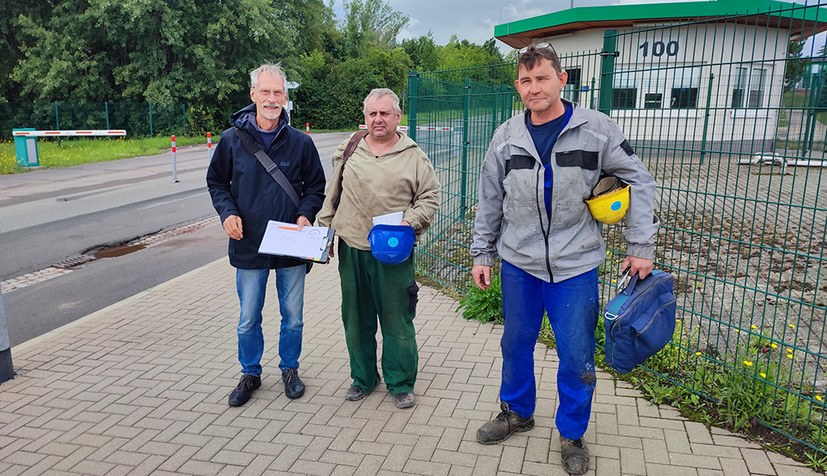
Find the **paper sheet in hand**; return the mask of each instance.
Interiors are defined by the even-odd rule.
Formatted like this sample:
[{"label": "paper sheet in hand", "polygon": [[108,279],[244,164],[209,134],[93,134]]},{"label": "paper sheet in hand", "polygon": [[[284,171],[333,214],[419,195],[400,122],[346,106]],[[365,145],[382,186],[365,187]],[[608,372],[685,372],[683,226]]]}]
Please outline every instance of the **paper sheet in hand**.
[{"label": "paper sheet in hand", "polygon": [[323,227],[304,226],[299,232],[296,224],[270,220],[268,224],[258,252],[264,254],[292,257],[324,263],[328,262],[330,246],[333,241],[334,232],[333,228]]}]

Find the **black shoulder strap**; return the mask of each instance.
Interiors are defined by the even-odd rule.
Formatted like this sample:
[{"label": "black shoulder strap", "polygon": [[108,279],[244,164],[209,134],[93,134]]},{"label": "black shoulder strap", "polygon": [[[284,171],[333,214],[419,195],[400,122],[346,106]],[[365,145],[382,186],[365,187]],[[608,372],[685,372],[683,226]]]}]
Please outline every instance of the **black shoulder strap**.
[{"label": "black shoulder strap", "polygon": [[247,151],[255,156],[268,172],[285,191],[291,199],[296,207],[298,207],[300,200],[297,192],[288,179],[284,174],[272,160],[261,148],[257,146],[252,138],[247,132],[234,127],[234,131],[241,141],[242,144]]},{"label": "black shoulder strap", "polygon": [[333,203],[334,209],[338,208],[343,190],[343,181],[344,169],[347,161],[351,157],[359,143],[363,139],[368,135],[368,131],[360,130],[353,135],[346,146],[343,155],[343,160],[339,180],[338,195]]}]

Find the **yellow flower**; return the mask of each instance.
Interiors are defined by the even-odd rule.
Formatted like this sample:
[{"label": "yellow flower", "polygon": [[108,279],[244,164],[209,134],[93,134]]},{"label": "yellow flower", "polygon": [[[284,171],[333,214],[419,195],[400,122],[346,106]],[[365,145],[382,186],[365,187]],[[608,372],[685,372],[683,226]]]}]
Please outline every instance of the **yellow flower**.
[{"label": "yellow flower", "polygon": [[748,367],[751,367],[753,364],[753,362],[749,360],[746,360],[742,363]]},{"label": "yellow flower", "polygon": [[753,330],[757,330],[757,326],[753,325],[751,325],[751,329]]},{"label": "yellow flower", "polygon": [[787,354],[787,356],[789,359],[793,359],[793,354],[791,353],[789,354]]},{"label": "yellow flower", "polygon": [[695,353],[695,356],[701,356],[702,354],[703,353],[699,351]]},{"label": "yellow flower", "polygon": [[772,349],[777,349],[777,347],[778,347],[776,343],[772,343],[771,346]]},{"label": "yellow flower", "polygon": [[766,378],[766,373],[762,372],[759,374],[762,378]]},{"label": "yellow flower", "polygon": [[817,401],[822,402],[823,400],[823,399],[820,395],[816,395],[815,398]]},{"label": "yellow flower", "polygon": [[791,323],[787,325],[790,327],[788,328],[794,329],[797,327],[793,324]]}]

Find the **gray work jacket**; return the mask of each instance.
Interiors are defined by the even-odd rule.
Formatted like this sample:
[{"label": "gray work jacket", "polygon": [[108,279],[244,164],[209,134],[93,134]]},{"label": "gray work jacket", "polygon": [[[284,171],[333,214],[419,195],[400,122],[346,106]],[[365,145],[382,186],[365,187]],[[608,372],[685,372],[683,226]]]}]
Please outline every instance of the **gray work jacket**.
[{"label": "gray work jacket", "polygon": [[484,160],[479,183],[479,202],[476,213],[471,251],[474,265],[491,266],[496,255],[534,276],[547,282],[559,282],[586,272],[600,265],[606,257],[605,245],[601,237],[599,225],[590,214],[585,203],[602,172],[618,176],[631,186],[630,208],[625,218],[623,236],[629,256],[653,259],[656,234],[660,223],[654,213],[655,191],[654,180],[614,122],[602,113],[573,105],[572,116],[553,146],[551,155],[552,179],[551,214],[547,215],[544,202],[544,168],[525,124],[525,112],[504,122],[495,132]]}]

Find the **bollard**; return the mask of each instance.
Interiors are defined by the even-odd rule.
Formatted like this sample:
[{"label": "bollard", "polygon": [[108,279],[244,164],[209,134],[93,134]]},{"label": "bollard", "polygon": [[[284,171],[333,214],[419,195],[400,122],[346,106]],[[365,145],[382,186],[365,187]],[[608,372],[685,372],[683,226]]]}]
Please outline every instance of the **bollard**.
[{"label": "bollard", "polygon": [[177,149],[176,144],[176,136],[172,134],[171,139],[172,163],[172,173],[173,171],[172,179],[172,183],[178,183],[177,176],[177,164],[176,153]]},{"label": "bollard", "polygon": [[310,132],[310,127],[309,122],[306,122],[306,133],[309,134]]},{"label": "bollard", "polygon": [[206,134],[207,142],[207,146],[209,150],[212,147],[211,132],[207,132]]},{"label": "bollard", "polygon": [[10,346],[10,341],[8,333],[6,320],[4,312],[2,297],[2,292],[0,289],[0,383],[1,383],[14,378],[14,371]]}]

